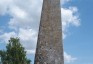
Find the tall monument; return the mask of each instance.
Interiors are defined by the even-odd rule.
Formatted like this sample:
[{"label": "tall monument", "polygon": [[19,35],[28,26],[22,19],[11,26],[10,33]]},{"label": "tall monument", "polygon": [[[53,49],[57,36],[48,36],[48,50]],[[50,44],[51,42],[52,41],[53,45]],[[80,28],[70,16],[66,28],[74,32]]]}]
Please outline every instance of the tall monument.
[{"label": "tall monument", "polygon": [[43,5],[42,9],[41,18],[39,30],[37,45],[36,51],[34,64],[64,64],[63,53],[63,46],[62,37],[62,33],[61,18],[61,11],[60,4],[60,0],[43,0]]}]

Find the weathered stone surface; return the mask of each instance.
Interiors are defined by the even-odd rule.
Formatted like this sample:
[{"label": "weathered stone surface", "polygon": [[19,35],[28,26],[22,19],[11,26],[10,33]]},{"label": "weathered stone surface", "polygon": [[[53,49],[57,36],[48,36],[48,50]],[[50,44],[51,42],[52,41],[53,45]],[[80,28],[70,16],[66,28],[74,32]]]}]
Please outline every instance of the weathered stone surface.
[{"label": "weathered stone surface", "polygon": [[61,11],[60,4],[60,0],[44,0],[43,3],[42,11],[41,15],[41,19],[40,24],[38,38],[36,52],[35,56],[35,60],[34,64],[64,64],[63,54],[63,50],[62,37],[62,33],[61,18]]}]

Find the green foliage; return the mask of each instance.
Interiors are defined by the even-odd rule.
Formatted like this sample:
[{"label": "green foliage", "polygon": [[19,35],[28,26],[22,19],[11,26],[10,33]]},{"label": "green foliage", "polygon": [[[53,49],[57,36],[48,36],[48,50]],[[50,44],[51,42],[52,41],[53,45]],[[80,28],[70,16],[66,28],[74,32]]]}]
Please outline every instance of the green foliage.
[{"label": "green foliage", "polygon": [[7,51],[0,51],[1,60],[2,64],[30,64],[31,61],[30,60],[26,58],[26,52],[24,51],[24,47],[22,47],[22,44],[21,46],[19,38],[10,38],[9,43],[8,45],[7,43],[6,50]]}]

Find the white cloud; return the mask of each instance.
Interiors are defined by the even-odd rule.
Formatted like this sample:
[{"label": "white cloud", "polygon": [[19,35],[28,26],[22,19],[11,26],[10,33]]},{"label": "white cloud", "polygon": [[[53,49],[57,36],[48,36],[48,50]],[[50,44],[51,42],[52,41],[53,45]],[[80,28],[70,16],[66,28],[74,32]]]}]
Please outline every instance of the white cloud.
[{"label": "white cloud", "polygon": [[37,36],[37,32],[31,29],[21,29],[23,28],[19,29],[18,37],[20,37],[20,39],[23,45],[26,49],[35,49],[36,48]]},{"label": "white cloud", "polygon": [[35,54],[35,50],[26,50],[27,54]]},{"label": "white cloud", "polygon": [[75,7],[70,7],[69,9],[65,8],[61,8],[62,16],[62,21],[63,25],[62,23],[63,27],[63,31],[64,30],[71,25],[78,26],[80,25],[80,20],[78,16],[79,15],[74,15],[78,13],[78,9]]},{"label": "white cloud", "polygon": [[[42,1],[44,0],[27,0],[29,1],[23,0],[0,0],[0,15],[5,15],[6,13],[10,15],[12,17],[9,22],[9,27],[13,29],[15,29],[21,27],[23,28],[24,26],[24,28],[29,27],[33,27],[32,24],[32,23],[36,24],[34,23],[37,22],[39,23],[40,17],[41,7],[42,9],[41,5],[42,7]],[[35,25],[34,28],[36,28]]]},{"label": "white cloud", "polygon": [[0,15],[3,15],[7,13],[8,8],[9,4],[13,1],[11,0],[0,0]]},{"label": "white cloud", "polygon": [[22,29],[22,27],[19,31],[19,36],[21,39],[22,40],[26,40],[26,41],[31,39],[32,36],[33,40],[33,42],[36,37],[36,32],[31,29]]},{"label": "white cloud", "polygon": [[78,59],[74,57],[73,57],[65,52],[64,53],[64,58],[65,62],[70,63],[71,62],[73,62]]},{"label": "white cloud", "polygon": [[[0,15],[3,15],[7,13],[8,14],[12,17],[9,22],[8,24],[9,26],[7,27],[14,29],[18,30],[17,31],[17,32],[12,31],[14,32],[5,33],[1,35],[0,36],[0,40],[7,42],[11,36],[14,37],[18,36],[18,38],[19,36],[22,43],[22,45],[26,48],[26,52],[27,50],[29,55],[29,53],[34,53],[34,49],[36,48],[37,34],[38,31],[36,30],[38,30],[40,18],[42,2],[44,0],[0,0]],[[80,24],[80,20],[78,16],[78,9],[75,7],[71,7],[67,8],[61,8],[62,13],[60,14],[62,14],[62,18],[63,32],[64,32],[63,35],[64,39],[67,35],[68,29],[71,25],[75,26],[79,26]],[[75,60],[76,60],[76,59],[66,53],[64,53],[65,57],[65,59],[67,62],[71,62]],[[70,0],[62,0],[62,5],[66,3],[67,2],[72,1]]]},{"label": "white cloud", "polygon": [[0,41],[3,42],[8,43],[8,41],[10,38],[11,37],[15,37],[16,35],[16,33],[14,32],[8,32],[10,33],[5,33],[2,35],[0,35]]},{"label": "white cloud", "polygon": [[[42,4],[42,0],[37,0],[39,1],[35,0],[29,0],[27,1],[23,0],[25,1],[22,0],[18,1],[20,0],[15,0],[17,1],[14,0],[14,3],[13,5],[9,7],[9,13],[12,17],[9,23],[10,28],[18,28],[19,27],[26,28],[30,27],[37,28],[35,26],[33,27],[32,24],[36,24],[38,27],[38,25],[40,18],[40,14],[41,10],[42,6],[41,8]],[[22,1],[22,2],[21,3],[21,1]]]},{"label": "white cloud", "polygon": [[0,41],[4,41],[2,42],[8,43],[8,41],[10,38],[11,37],[19,37],[22,45],[27,49],[35,49],[36,47],[37,36],[37,32],[31,29],[24,29],[20,28],[18,33],[14,32],[5,33],[1,35],[0,36]]},{"label": "white cloud", "polygon": [[76,27],[80,26],[80,20],[78,14],[78,9],[75,7],[69,7],[69,9],[65,8],[61,8],[61,10],[62,14],[61,12],[62,18],[62,25],[63,29],[62,27],[63,33],[63,37],[64,39],[67,35],[67,32],[69,31],[67,31],[70,26],[73,25],[71,26],[76,26]]},{"label": "white cloud", "polygon": [[72,0],[61,0],[61,4],[63,5],[68,2]]},{"label": "white cloud", "polygon": [[22,19],[26,18],[27,14],[24,10],[16,6],[15,6],[11,7],[11,8],[10,12],[13,17],[17,17],[21,19]]}]

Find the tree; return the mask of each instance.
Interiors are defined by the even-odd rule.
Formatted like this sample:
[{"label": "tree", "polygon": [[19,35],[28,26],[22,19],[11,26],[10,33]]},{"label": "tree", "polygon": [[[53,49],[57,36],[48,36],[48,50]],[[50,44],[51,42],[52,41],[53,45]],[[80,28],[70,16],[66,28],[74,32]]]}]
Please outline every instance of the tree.
[{"label": "tree", "polygon": [[0,51],[0,55],[1,59],[0,58],[1,62],[0,63],[5,64],[7,64],[7,60],[6,62],[7,56],[5,51]]},{"label": "tree", "polygon": [[22,44],[21,46],[19,38],[10,38],[9,42],[6,47],[6,51],[0,51],[1,60],[2,64],[30,64],[31,61],[30,60],[26,58],[26,51],[24,51],[24,47],[22,47]]}]

